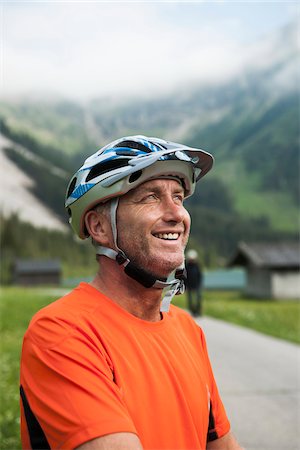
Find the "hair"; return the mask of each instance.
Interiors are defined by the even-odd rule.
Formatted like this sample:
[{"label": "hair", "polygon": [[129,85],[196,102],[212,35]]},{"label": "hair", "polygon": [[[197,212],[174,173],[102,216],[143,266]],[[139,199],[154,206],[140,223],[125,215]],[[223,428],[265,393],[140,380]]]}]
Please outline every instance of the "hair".
[{"label": "hair", "polygon": [[97,213],[102,214],[109,218],[110,218],[110,207],[111,201],[109,200],[103,203],[100,203],[93,207],[92,209],[96,211]]}]

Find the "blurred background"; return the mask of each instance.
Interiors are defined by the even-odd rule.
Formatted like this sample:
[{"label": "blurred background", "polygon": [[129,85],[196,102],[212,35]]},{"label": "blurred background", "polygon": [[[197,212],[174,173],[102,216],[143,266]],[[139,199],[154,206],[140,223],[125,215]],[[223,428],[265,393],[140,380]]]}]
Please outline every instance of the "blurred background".
[{"label": "blurred background", "polygon": [[[36,2],[2,2],[1,7],[1,54],[0,153],[1,275],[2,293],[3,365],[2,387],[6,392],[2,416],[2,448],[19,448],[17,408],[18,393],[10,386],[17,376],[20,342],[31,314],[83,279],[91,279],[97,267],[90,243],[76,240],[69,229],[64,208],[64,197],[68,180],[85,158],[110,141],[126,135],[141,134],[160,137],[202,148],[212,153],[216,160],[213,171],[199,185],[195,194],[186,204],[193,220],[189,248],[197,250],[204,274],[204,313],[227,319],[294,342],[299,342],[299,270],[299,5],[295,2],[230,2],[226,0],[218,2]],[[249,278],[256,284],[267,274],[269,280],[273,273],[282,289],[274,290],[274,284],[261,282],[261,289],[251,290]],[[289,290],[281,287],[289,276]],[[41,284],[52,286],[52,290],[41,290]],[[40,286],[33,291],[18,286]],[[176,301],[185,307],[185,297]],[[267,323],[261,323],[264,311]]]},{"label": "blurred background", "polygon": [[0,204],[2,216],[2,253],[4,260],[1,275],[4,284],[11,281],[8,265],[14,257],[56,256],[63,261],[66,276],[76,271],[80,277],[90,258],[85,247],[71,241],[64,206],[64,195],[69,177],[83,162],[86,157],[108,142],[124,135],[139,134],[153,135],[205,149],[213,153],[216,159],[214,170],[199,186],[196,195],[187,203],[193,220],[191,245],[197,249],[206,267],[224,266],[240,240],[294,240],[299,230],[299,85],[297,56],[299,35],[297,5],[292,3],[236,3],[224,2],[177,3],[40,3],[20,2],[2,5],[2,98],[0,106],[1,128],[1,177]]}]

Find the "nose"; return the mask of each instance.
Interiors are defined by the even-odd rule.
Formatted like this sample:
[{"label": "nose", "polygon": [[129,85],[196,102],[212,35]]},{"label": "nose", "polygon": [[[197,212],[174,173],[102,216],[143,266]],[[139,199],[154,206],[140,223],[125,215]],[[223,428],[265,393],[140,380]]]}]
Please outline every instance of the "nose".
[{"label": "nose", "polygon": [[163,219],[165,222],[169,222],[182,223],[188,215],[188,213],[184,207],[182,203],[177,203],[174,199],[173,197],[169,195],[165,197],[165,201],[163,203],[162,201],[163,215]]}]

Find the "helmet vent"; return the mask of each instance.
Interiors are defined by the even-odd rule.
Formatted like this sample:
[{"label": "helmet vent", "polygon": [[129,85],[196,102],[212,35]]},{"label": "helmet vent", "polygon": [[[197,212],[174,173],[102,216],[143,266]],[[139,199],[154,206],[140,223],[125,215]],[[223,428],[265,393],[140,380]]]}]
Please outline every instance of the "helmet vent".
[{"label": "helmet vent", "polygon": [[138,142],[132,141],[123,141],[114,146],[114,148],[120,147],[124,147],[131,148],[133,149],[142,151],[147,153],[151,153],[151,151],[149,148]]},{"label": "helmet vent", "polygon": [[69,197],[72,193],[73,192],[77,181],[77,177],[74,177],[69,186],[67,194],[67,197]]},{"label": "helmet vent", "polygon": [[130,175],[128,182],[129,180],[129,183],[132,183],[138,180],[142,174],[142,170],[138,170],[138,171]]},{"label": "helmet vent", "polygon": [[125,159],[113,159],[105,162],[101,162],[95,165],[91,170],[88,175],[85,181],[89,181],[105,173],[118,168],[125,167],[128,165],[128,160],[127,158]]},{"label": "helmet vent", "polygon": [[118,150],[114,153],[116,153],[116,155],[121,156],[135,156],[137,155],[136,151],[132,150],[128,150],[127,148],[122,150]]},{"label": "helmet vent", "polygon": [[149,141],[152,145],[158,147],[159,148],[160,147],[165,149],[166,151],[167,149],[167,147],[161,143],[157,144],[153,143],[154,142]]}]

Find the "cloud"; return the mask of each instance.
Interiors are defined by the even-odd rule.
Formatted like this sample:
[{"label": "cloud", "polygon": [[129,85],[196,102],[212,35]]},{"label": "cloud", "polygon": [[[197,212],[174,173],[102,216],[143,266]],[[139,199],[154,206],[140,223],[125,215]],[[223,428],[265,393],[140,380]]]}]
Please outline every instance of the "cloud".
[{"label": "cloud", "polygon": [[5,4],[3,18],[3,83],[4,91],[9,94],[38,90],[56,91],[69,96],[85,98],[96,95],[121,95],[159,93],[173,88],[179,84],[208,80],[212,81],[223,80],[237,73],[245,63],[245,54],[242,42],[235,37],[241,32],[243,24],[239,18],[228,15],[224,17],[211,14],[207,16],[202,15],[201,5],[187,5],[133,2],[103,3],[52,3],[48,3]]}]

